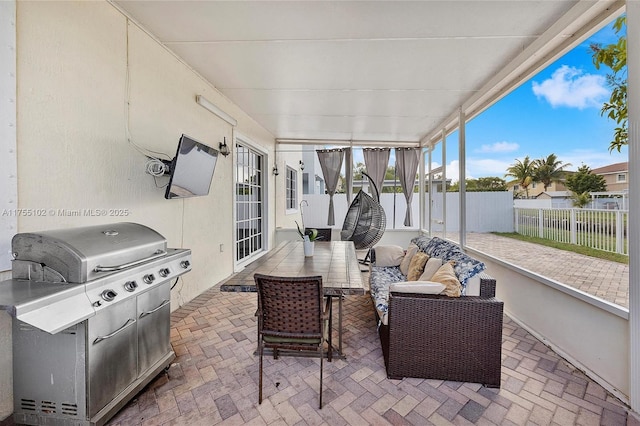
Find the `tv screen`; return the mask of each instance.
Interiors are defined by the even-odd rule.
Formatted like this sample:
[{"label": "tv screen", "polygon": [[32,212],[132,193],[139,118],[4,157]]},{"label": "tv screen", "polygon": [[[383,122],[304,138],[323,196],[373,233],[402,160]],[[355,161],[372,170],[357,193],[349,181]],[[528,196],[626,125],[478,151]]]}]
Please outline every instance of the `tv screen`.
[{"label": "tv screen", "polygon": [[218,150],[201,143],[183,134],[180,139],[178,146],[176,155],[172,162],[170,173],[170,180],[165,193],[165,199],[183,198],[208,195],[218,156]]}]

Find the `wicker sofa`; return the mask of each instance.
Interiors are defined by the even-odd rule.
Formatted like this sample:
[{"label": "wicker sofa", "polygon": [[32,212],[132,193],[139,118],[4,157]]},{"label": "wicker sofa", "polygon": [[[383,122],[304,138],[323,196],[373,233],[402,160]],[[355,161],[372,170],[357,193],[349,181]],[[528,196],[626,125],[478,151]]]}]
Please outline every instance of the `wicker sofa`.
[{"label": "wicker sofa", "polygon": [[[407,280],[397,266],[376,266],[376,247],[371,250],[372,262],[370,266],[370,288],[388,377],[394,379],[409,377],[480,383],[489,387],[500,387],[503,303],[495,298],[496,281],[483,272],[484,264],[467,256],[458,246],[445,240],[421,236],[413,239],[412,243],[418,245],[418,250],[448,262],[448,257],[455,257],[457,263],[471,265],[471,271],[455,272],[464,276],[463,296],[459,297],[388,291],[388,286],[393,282]],[[386,311],[380,307],[380,292],[384,293],[385,287],[388,293]]]}]

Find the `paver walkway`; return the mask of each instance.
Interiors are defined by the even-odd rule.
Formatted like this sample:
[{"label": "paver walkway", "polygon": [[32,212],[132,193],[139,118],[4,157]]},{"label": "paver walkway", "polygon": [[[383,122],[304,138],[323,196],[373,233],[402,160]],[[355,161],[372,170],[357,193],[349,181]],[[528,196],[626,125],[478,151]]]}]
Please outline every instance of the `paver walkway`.
[{"label": "paver walkway", "polygon": [[[628,308],[629,272],[629,265],[605,260],[531,243],[487,233],[467,233],[465,245],[494,256],[536,273],[581,290],[585,292],[621,306]],[[451,233],[446,236],[453,241],[459,241],[459,235]]]}]

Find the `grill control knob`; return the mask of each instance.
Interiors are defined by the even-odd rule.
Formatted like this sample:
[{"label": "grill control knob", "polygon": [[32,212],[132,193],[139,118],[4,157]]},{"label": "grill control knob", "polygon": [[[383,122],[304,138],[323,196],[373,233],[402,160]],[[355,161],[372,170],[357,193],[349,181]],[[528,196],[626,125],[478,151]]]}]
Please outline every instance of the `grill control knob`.
[{"label": "grill control knob", "polygon": [[180,262],[180,266],[184,269],[186,269],[190,267],[190,262],[187,260],[185,260]]},{"label": "grill control knob", "polygon": [[138,286],[138,284],[134,281],[127,281],[124,285],[124,289],[129,292],[133,292]]},{"label": "grill control knob", "polygon": [[108,289],[106,290],[105,290],[101,293],[101,297],[106,301],[109,302],[114,300],[117,295],[117,294],[114,290]]},{"label": "grill control knob", "polygon": [[102,302],[98,300],[98,301],[93,302],[92,305],[92,306],[96,307],[100,307],[102,304]]},{"label": "grill control knob", "polygon": [[155,276],[152,274],[148,274],[143,277],[143,281],[147,284],[151,284],[155,280]]},{"label": "grill control knob", "polygon": [[163,268],[159,270],[159,275],[162,277],[168,277],[166,276],[170,275],[170,270],[167,268]]}]

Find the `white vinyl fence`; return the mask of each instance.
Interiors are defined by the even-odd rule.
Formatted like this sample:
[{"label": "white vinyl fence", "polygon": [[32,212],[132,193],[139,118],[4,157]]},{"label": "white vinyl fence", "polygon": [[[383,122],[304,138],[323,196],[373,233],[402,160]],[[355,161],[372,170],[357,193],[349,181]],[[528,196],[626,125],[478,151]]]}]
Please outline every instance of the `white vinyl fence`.
[{"label": "white vinyl fence", "polygon": [[[508,192],[469,192],[466,200],[467,216],[467,232],[513,232],[513,204],[512,195]],[[387,223],[387,230],[396,229],[418,229],[420,224],[419,209],[419,194],[415,193],[412,204],[412,226],[408,227],[403,225],[406,209],[404,194],[382,193],[380,202],[385,211]],[[303,199],[309,203],[303,207],[305,225],[309,227],[324,228],[329,227],[327,223],[329,199],[328,194],[304,194]],[[446,193],[446,228],[448,232],[457,232],[459,228],[459,193]],[[442,193],[434,193],[432,203],[432,232],[443,232],[445,221],[443,215],[443,200]],[[335,224],[332,228],[341,230],[348,206],[345,194],[335,194],[334,199]],[[425,219],[428,218],[428,199],[427,201]]]},{"label": "white vinyl fence", "polygon": [[516,232],[523,235],[542,238],[560,242],[586,246],[599,250],[623,254],[628,254],[628,210],[578,209],[574,208],[568,209],[548,209],[514,208],[515,216],[515,228]]}]

